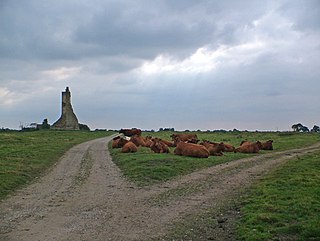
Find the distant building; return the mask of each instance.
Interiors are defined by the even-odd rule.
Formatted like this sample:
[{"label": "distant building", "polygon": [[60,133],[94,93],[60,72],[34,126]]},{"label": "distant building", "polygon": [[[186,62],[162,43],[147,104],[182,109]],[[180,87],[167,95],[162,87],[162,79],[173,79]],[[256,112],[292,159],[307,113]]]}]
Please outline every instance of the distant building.
[{"label": "distant building", "polygon": [[74,112],[71,103],[71,93],[68,86],[66,89],[62,94],[62,110],[61,117],[52,125],[51,129],[62,130],[79,130],[79,125],[77,117]]}]

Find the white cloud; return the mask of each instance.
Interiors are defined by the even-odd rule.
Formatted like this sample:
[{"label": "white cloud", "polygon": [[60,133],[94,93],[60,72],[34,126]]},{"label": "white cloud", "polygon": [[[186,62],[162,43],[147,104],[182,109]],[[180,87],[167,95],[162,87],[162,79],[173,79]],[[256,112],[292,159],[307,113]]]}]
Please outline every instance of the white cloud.
[{"label": "white cloud", "polygon": [[180,61],[172,56],[165,55],[161,55],[157,56],[154,60],[150,61],[146,61],[142,66],[137,69],[137,72],[146,75],[166,74],[170,73],[177,74],[189,73],[190,74],[207,72],[212,70],[216,68],[219,63],[219,57],[223,57],[225,54],[225,48],[223,47],[219,48],[215,51],[210,51],[207,47],[202,47],[198,49],[197,48],[196,52],[189,57]]},{"label": "white cloud", "polygon": [[256,57],[257,57],[266,50],[266,43],[259,40],[253,40],[255,41],[233,46],[223,45],[214,50],[211,50],[207,47],[202,47],[198,49],[190,56],[180,61],[172,56],[164,55],[160,55],[151,61],[147,61],[140,67],[136,70],[137,72],[145,75],[170,74],[193,74],[210,72],[216,70],[219,66],[247,64],[253,62]]},{"label": "white cloud", "polygon": [[25,95],[22,95],[17,92],[11,91],[7,88],[1,88],[0,86],[0,106],[2,106],[6,108],[8,108],[15,105],[15,104],[20,103],[25,100]]},{"label": "white cloud", "polygon": [[13,95],[7,88],[0,88],[0,105],[5,106],[12,104],[14,100]]}]

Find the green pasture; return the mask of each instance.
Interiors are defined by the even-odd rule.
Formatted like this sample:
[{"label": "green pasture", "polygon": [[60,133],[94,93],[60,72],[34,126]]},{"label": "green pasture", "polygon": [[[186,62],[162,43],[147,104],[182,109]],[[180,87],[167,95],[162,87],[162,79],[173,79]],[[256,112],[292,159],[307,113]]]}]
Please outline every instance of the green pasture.
[{"label": "green pasture", "polygon": [[[174,148],[170,149],[171,153],[167,154],[157,154],[152,152],[149,148],[139,147],[138,152],[136,153],[121,153],[121,149],[112,149],[110,145],[110,151],[116,164],[118,165],[127,177],[139,185],[148,185],[168,180],[179,175],[184,175],[200,169],[249,156],[255,154],[229,153],[225,153],[224,156],[211,156],[208,158],[196,158],[177,156],[173,154]],[[273,152],[296,148],[307,146],[312,144],[320,140],[320,135],[318,134],[307,133],[279,132],[221,132],[195,132],[200,140],[208,140],[218,142],[226,142],[232,144],[237,148],[242,140],[258,141],[256,140],[265,141],[272,139],[274,142],[274,148]],[[143,137],[149,135],[167,140],[171,140],[170,135],[174,132],[164,131],[163,132],[143,133]],[[258,155],[269,152],[271,151],[261,151]]]},{"label": "green pasture", "polygon": [[238,236],[240,240],[264,241],[271,240],[320,240],[320,158],[320,152],[318,152],[300,157],[287,163],[278,169],[266,176],[249,191],[243,201],[244,205],[242,209],[243,216],[238,223]]},{"label": "green pasture", "polygon": [[93,139],[110,135],[110,133],[97,131],[98,132],[80,131],[35,131],[33,132],[0,132],[0,199],[3,198],[14,190],[31,181],[35,178],[39,176],[61,157],[68,149],[77,144]]}]

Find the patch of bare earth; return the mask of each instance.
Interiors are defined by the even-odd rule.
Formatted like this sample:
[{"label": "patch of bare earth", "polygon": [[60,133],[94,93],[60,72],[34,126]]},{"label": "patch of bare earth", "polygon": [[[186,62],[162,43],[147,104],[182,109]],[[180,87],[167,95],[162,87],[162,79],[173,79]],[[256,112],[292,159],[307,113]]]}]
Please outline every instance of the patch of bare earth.
[{"label": "patch of bare earth", "polygon": [[224,208],[224,214],[234,216],[237,212],[230,203],[242,193],[237,190],[245,188],[262,175],[297,155],[312,152],[320,148],[320,143],[306,148],[267,154],[238,160],[199,171],[190,174],[165,183],[141,188],[126,180],[112,160],[107,149],[107,143],[113,137],[107,137],[83,143],[72,148],[63,156],[52,170],[33,184],[17,192],[13,195],[0,203],[0,240],[27,240],[153,240],[166,239],[166,235],[174,225],[191,216],[210,208],[217,208],[217,219],[215,237],[220,240],[231,240],[233,233],[233,220],[227,216],[220,217],[220,209]]}]

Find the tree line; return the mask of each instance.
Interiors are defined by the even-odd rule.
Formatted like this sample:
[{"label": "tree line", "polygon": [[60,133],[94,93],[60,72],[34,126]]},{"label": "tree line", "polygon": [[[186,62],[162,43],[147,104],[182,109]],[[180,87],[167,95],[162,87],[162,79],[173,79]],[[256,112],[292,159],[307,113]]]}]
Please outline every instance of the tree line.
[{"label": "tree line", "polygon": [[293,124],[291,128],[292,128],[294,132],[320,132],[320,127],[316,125],[315,124],[311,130],[309,130],[309,128],[305,126],[300,123],[296,123],[298,124]]}]

